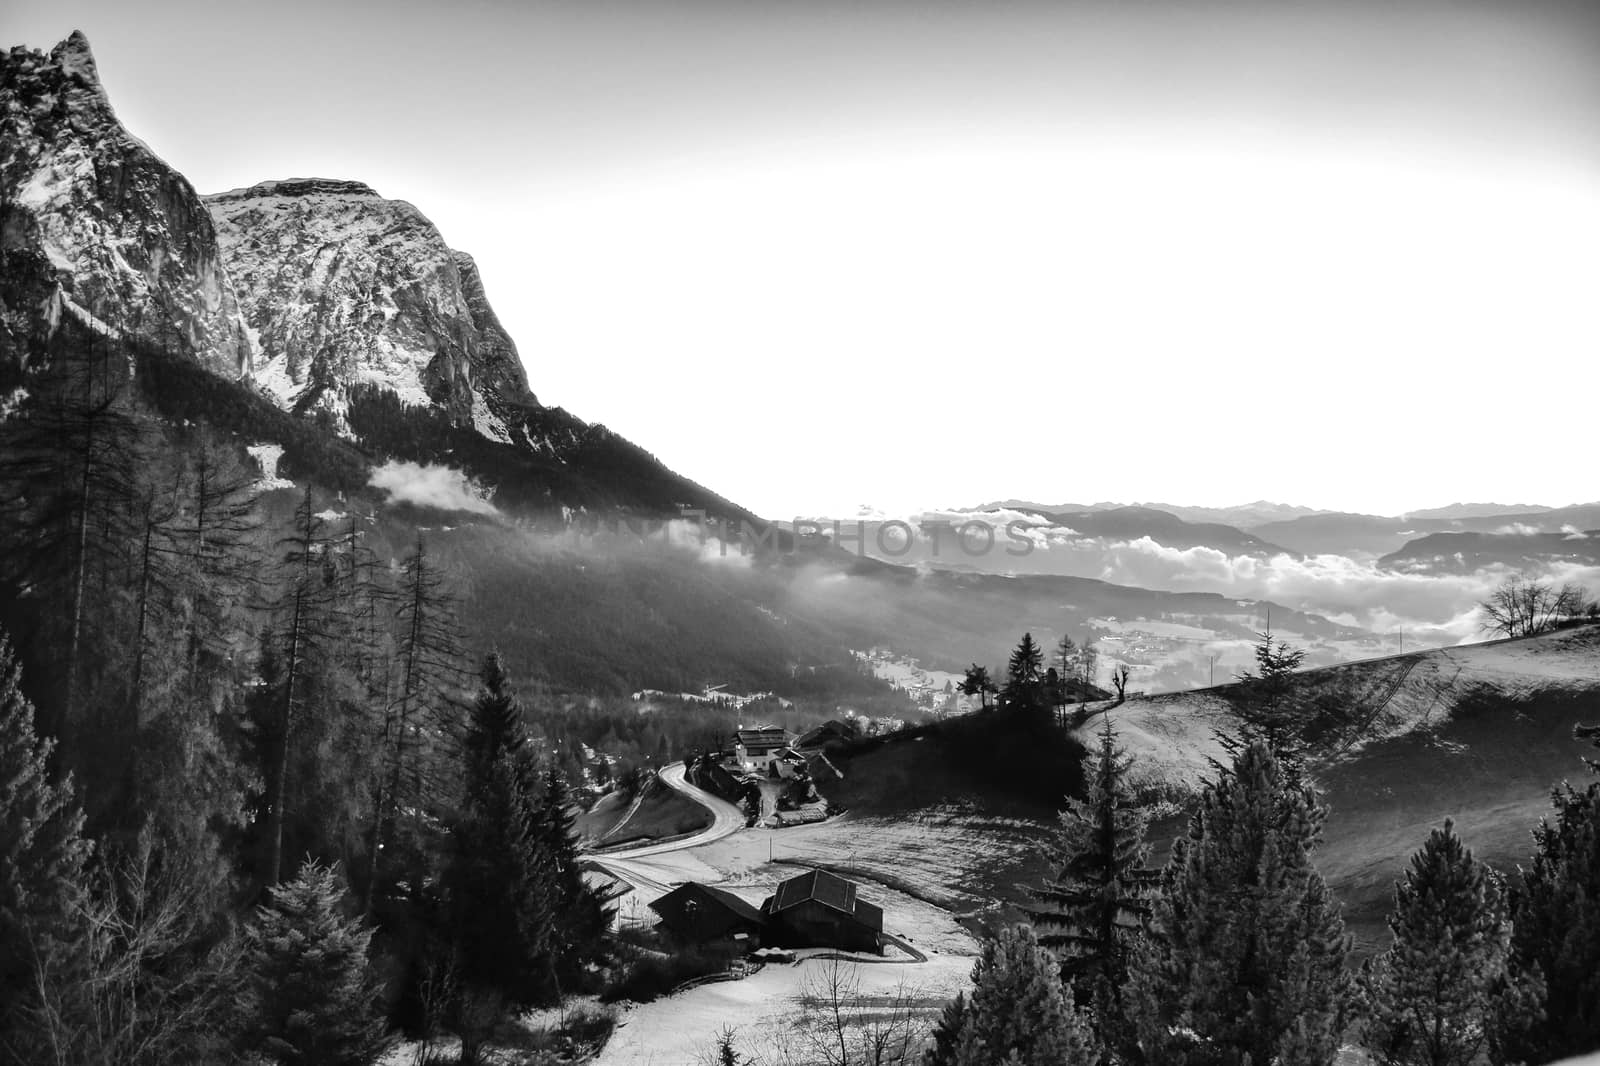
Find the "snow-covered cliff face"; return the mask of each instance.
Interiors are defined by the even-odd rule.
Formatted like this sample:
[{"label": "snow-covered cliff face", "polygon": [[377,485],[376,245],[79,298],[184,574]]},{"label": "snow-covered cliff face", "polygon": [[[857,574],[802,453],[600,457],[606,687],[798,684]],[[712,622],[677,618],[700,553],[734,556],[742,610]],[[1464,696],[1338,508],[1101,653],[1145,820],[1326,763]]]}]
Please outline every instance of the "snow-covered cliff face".
[{"label": "snow-covered cliff face", "polygon": [[384,199],[363,183],[325,179],[272,181],[204,198],[214,217],[222,256],[259,349],[257,379],[286,406],[303,411],[321,407],[341,412],[350,386],[370,382],[397,393],[407,404],[443,406],[458,421],[471,420],[485,435],[508,441],[507,424],[518,424],[518,409],[536,404],[514,345],[489,306],[475,265],[469,256],[449,248],[434,225],[409,203]]},{"label": "snow-covered cliff face", "polygon": [[51,334],[65,314],[101,329],[189,350],[214,370],[236,376],[251,372],[251,353],[236,298],[218,251],[213,218],[189,182],[121,127],[101,86],[88,42],[77,32],[46,54],[19,47],[0,55],[0,341],[13,349]]}]

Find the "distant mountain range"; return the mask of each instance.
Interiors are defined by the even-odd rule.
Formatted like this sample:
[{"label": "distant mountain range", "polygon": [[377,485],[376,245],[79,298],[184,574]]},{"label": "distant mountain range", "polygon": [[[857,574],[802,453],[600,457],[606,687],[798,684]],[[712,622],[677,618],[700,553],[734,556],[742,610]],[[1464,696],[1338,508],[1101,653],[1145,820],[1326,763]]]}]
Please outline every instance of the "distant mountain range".
[{"label": "distant mountain range", "polygon": [[[1076,513],[1136,508],[1161,511],[1193,523],[1218,523],[1248,530],[1271,523],[1291,521],[1301,517],[1352,514],[1347,512],[1260,500],[1248,503],[1222,507],[1188,506],[1156,502],[1138,502],[1126,503],[1103,501],[1088,505],[1075,503],[1045,504],[1030,500],[1011,498],[981,504],[972,510],[1014,509],[1043,513]],[[1453,503],[1445,506],[1409,511],[1393,517],[1400,520],[1487,518],[1501,516],[1524,516],[1548,513],[1560,509],[1543,505],[1484,503]]]}]

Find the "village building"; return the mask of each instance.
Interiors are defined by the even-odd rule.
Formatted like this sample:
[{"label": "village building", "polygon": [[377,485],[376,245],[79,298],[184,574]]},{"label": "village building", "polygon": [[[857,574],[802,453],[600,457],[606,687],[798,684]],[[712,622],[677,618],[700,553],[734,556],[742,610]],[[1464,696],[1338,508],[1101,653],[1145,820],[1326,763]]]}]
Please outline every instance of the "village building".
[{"label": "village building", "polygon": [[883,912],[880,908],[859,898],[856,884],[824,871],[812,871],[782,882],[775,893],[763,903],[762,910],[768,921],[766,937],[768,943],[786,947],[828,947],[881,954],[883,950]]},{"label": "village building", "polygon": [[767,774],[772,763],[780,757],[780,753],[789,746],[790,739],[786,731],[779,727],[739,728],[735,735],[733,753],[738,768],[747,772]]},{"label": "village building", "polygon": [[851,727],[834,718],[800,735],[793,743],[793,748],[803,752],[820,750],[832,743],[851,739],[855,734]]},{"label": "village building", "polygon": [[721,941],[735,943],[747,949],[760,947],[767,919],[760,909],[731,892],[692,882],[679,886],[650,903],[649,907],[660,916],[659,926],[682,942],[699,944]]}]

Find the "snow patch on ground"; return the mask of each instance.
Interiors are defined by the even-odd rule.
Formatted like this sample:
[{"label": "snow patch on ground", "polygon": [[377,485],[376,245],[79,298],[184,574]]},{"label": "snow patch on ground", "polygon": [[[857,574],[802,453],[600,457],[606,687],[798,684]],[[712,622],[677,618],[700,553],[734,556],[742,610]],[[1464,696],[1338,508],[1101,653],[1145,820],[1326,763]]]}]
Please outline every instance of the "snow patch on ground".
[{"label": "snow patch on ground", "polygon": [[18,386],[9,393],[0,397],[0,422],[3,422],[16,412],[30,395],[24,387]]},{"label": "snow patch on ground", "polygon": [[[970,986],[970,972],[980,945],[947,911],[897,891],[865,881],[859,888],[861,898],[884,908],[884,932],[905,937],[928,958],[921,964],[895,945],[888,946],[883,957],[859,954],[832,961],[821,951],[801,951],[793,964],[773,963],[740,980],[703,985],[649,1004],[626,1006],[618,1028],[595,1062],[596,1066],[637,1066],[698,1063],[722,1029],[731,1028],[741,1052],[768,1056],[785,1048],[804,1049],[820,1023],[818,997],[833,968],[868,1015],[900,1006],[930,1021],[948,1000]],[[766,835],[744,832],[695,850],[691,866],[679,864],[692,856],[686,851],[637,861],[658,864],[667,879],[690,872],[757,905],[783,880],[804,872],[805,867],[763,861],[748,866],[748,849],[729,845]],[[624,918],[630,905],[623,901]]]},{"label": "snow patch on ground", "polygon": [[261,468],[262,476],[256,483],[257,491],[263,491],[294,487],[294,481],[277,476],[277,466],[284,452],[283,446],[275,443],[265,443],[247,446],[247,452],[255,459]]}]

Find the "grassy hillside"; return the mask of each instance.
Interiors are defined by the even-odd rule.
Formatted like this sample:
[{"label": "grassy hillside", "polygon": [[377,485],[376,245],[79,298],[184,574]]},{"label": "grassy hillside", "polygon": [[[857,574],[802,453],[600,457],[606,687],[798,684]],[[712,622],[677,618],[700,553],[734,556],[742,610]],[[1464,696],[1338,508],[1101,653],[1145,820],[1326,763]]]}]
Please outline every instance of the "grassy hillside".
[{"label": "grassy hillside", "polygon": [[[1479,855],[1507,871],[1531,854],[1531,834],[1556,783],[1587,776],[1581,757],[1588,749],[1570,738],[1574,722],[1600,720],[1600,626],[1585,626],[1523,640],[1494,642],[1349,664],[1297,674],[1296,697],[1313,721],[1313,777],[1332,809],[1318,863],[1345,905],[1347,919],[1363,952],[1383,943],[1392,882],[1431,828],[1449,816]],[[939,837],[985,871],[983,879],[1001,899],[1015,898],[1015,885],[1043,872],[1021,821],[1042,830],[1049,822],[1049,807],[1011,787],[990,789],[950,771],[950,745],[914,736],[853,753],[836,788],[882,854],[940,853]],[[1164,816],[1152,828],[1158,861],[1185,820],[1173,807],[1195,793],[1210,770],[1206,759],[1221,752],[1212,732],[1231,725],[1235,685],[1135,700],[1108,710],[1127,750],[1136,756],[1135,779]],[[928,867],[928,894],[970,899],[973,878],[943,858]],[[977,825],[1006,822],[1008,840],[992,851],[968,848]],[[897,877],[924,877],[902,860]],[[1096,716],[1079,735],[1085,741],[1100,723]]]}]

